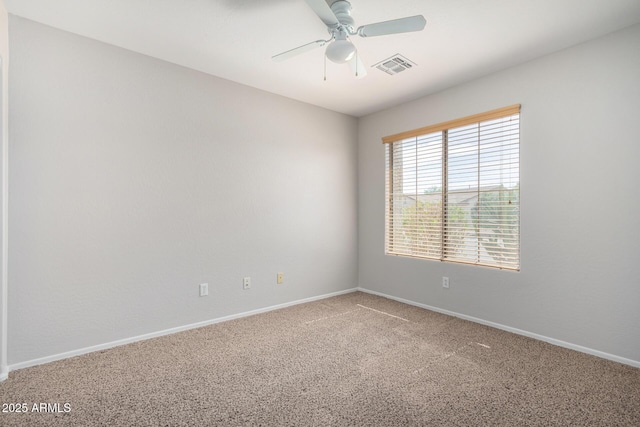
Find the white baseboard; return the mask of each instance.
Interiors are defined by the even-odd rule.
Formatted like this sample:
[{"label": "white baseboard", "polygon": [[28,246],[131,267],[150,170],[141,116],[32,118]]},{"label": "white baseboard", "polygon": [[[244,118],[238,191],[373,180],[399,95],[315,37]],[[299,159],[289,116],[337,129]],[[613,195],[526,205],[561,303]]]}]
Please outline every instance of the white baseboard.
[{"label": "white baseboard", "polygon": [[359,287],[267,307],[222,317],[142,335],[79,349],[9,365],[6,369],[0,370],[0,382],[6,380],[9,372],[16,370],[103,350],[135,342],[171,334],[257,314],[263,313],[287,307],[354,292],[359,291],[379,296],[440,313],[448,315],[525,336],[577,351],[635,367],[640,368],[640,362],[552,338],[500,324],[447,310]]},{"label": "white baseboard", "polygon": [[439,308],[374,291],[359,287],[356,290],[363,292],[379,296],[432,311],[456,317],[473,322],[503,330],[509,332],[543,341],[551,344],[570,349],[620,363],[640,368],[640,361],[633,360],[578,345],[559,340],[534,333],[485,320]]},{"label": "white baseboard", "polygon": [[7,366],[2,366],[2,368],[0,370],[0,382],[5,381],[8,377],[8,373],[9,371]]},{"label": "white baseboard", "polygon": [[213,324],[271,311],[287,307],[349,293],[357,291],[357,287],[345,290],[280,304],[222,317],[164,330],[92,346],[66,352],[13,364],[8,366],[8,371],[0,373],[0,381],[6,379],[8,372],[52,362],[55,361],[90,353],[149,339],[206,326]]}]

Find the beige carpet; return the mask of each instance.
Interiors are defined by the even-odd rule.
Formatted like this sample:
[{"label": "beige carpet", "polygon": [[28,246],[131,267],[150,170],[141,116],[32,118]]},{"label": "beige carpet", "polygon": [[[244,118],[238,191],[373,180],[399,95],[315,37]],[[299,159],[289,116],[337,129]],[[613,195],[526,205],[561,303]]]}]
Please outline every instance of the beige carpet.
[{"label": "beige carpet", "polygon": [[[241,426],[477,426],[640,426],[640,370],[552,345],[364,293],[353,293],[133,344],[9,373],[9,379],[0,385],[0,403],[27,403],[29,413],[0,413],[0,425],[5,426]],[[65,411],[64,403],[70,404],[70,413],[32,412],[34,403],[60,403],[54,410]]]}]

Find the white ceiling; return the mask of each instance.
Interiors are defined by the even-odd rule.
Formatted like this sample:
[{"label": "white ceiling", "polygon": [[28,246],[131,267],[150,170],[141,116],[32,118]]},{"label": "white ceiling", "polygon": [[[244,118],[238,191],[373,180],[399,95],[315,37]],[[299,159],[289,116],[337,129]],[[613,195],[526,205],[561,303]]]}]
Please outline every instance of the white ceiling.
[{"label": "white ceiling", "polygon": [[9,13],[260,89],[358,117],[488,74],[640,22],[640,0],[351,0],[356,26],[419,14],[426,18],[427,26],[423,32],[368,38],[353,37],[362,59],[368,67],[399,52],[418,66],[393,77],[371,67],[366,78],[354,79],[348,66],[327,62],[327,81],[323,81],[323,47],[283,62],[272,62],[271,56],[315,40],[328,38],[326,28],[303,0],[3,0]]}]

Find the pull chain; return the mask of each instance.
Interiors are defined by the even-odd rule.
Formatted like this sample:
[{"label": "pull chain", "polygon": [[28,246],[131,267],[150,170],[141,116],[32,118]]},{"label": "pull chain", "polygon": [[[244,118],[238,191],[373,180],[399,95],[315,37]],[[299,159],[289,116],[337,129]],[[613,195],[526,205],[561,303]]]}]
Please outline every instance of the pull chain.
[{"label": "pull chain", "polygon": [[355,77],[358,77],[358,52],[356,49],[355,58],[356,62],[355,71]]},{"label": "pull chain", "polygon": [[324,81],[328,80],[326,78],[326,55],[327,54],[323,55],[324,59]]}]

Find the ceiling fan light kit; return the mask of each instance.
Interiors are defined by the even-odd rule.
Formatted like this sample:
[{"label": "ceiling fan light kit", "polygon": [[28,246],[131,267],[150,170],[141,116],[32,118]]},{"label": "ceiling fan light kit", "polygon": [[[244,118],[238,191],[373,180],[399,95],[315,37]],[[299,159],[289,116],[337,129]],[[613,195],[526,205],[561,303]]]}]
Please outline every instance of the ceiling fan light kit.
[{"label": "ceiling fan light kit", "polygon": [[425,18],[421,15],[381,22],[362,26],[356,29],[354,20],[351,16],[351,5],[349,1],[343,0],[335,1],[330,7],[325,0],[306,0],[307,3],[325,25],[331,37],[327,40],[318,40],[284,52],[272,57],[273,61],[282,61],[311,50],[319,46],[327,45],[325,53],[326,58],[337,64],[348,63],[356,72],[356,77],[362,77],[367,74],[365,68],[354,44],[350,41],[349,36],[370,37],[418,31],[424,29],[426,22]]},{"label": "ceiling fan light kit", "polygon": [[327,46],[325,53],[327,58],[328,59],[335,63],[340,64],[344,63],[350,60],[354,57],[356,50],[355,46],[347,39],[346,34],[337,35],[335,40]]}]

